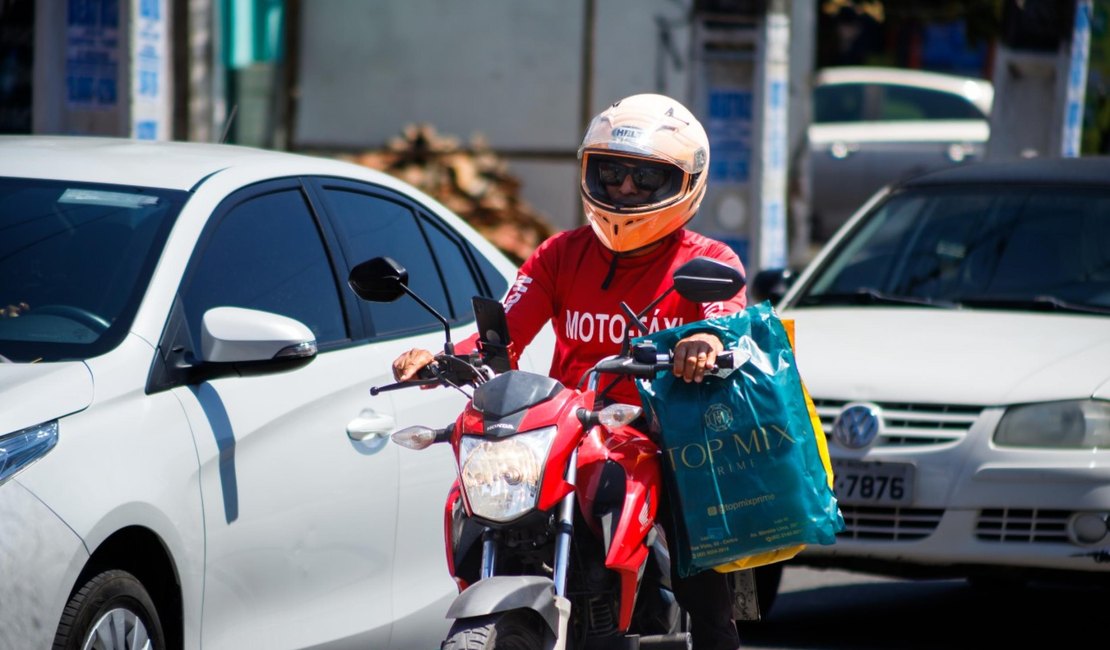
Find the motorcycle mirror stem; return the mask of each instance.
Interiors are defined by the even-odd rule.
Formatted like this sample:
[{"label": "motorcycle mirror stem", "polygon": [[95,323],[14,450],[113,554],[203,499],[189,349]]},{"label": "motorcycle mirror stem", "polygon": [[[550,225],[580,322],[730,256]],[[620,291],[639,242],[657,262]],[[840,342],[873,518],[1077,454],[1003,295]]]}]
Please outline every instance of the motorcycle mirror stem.
[{"label": "motorcycle mirror stem", "polygon": [[444,353],[448,355],[453,355],[454,351],[453,342],[451,341],[450,326],[447,319],[410,289],[402,283],[401,288],[419,304],[441,322],[444,328],[445,334]]}]

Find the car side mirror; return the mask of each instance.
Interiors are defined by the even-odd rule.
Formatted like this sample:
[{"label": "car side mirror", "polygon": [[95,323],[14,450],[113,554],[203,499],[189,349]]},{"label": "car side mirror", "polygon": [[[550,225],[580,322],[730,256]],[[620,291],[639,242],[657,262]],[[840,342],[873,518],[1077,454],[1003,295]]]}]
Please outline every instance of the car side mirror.
[{"label": "car side mirror", "polygon": [[779,268],[763,270],[757,273],[750,288],[751,296],[755,303],[766,301],[776,304],[781,300],[794,281],[796,276],[790,269]]},{"label": "car side mirror", "polygon": [[201,360],[206,363],[227,364],[303,359],[310,359],[317,354],[315,335],[307,326],[295,319],[269,312],[235,307],[216,307],[206,311],[202,319],[201,344]]}]

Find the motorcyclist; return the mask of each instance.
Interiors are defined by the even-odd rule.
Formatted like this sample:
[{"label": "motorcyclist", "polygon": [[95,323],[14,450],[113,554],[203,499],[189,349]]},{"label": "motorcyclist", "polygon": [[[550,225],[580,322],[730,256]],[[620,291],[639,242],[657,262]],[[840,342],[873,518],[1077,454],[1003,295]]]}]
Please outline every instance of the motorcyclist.
[{"label": "motorcyclist", "polygon": [[[696,212],[706,191],[710,145],[703,127],[687,108],[672,98],[655,94],[636,94],[616,102],[592,119],[578,152],[580,163],[580,190],[588,225],[558,233],[542,243],[523,265],[504,301],[513,362],[548,321],[554,326],[556,345],[549,374],[567,386],[576,386],[585,371],[603,358],[617,353],[629,322],[620,307],[621,301],[640,309],[669,287],[673,270],[698,255],[715,258],[742,270],[740,259],[727,245],[683,228]],[[740,643],[731,617],[732,597],[727,576],[710,570],[681,579],[672,565],[672,583],[677,601],[690,615],[694,650],[733,650]],[[700,304],[687,301],[672,291],[644,318],[653,331],[739,311],[747,305],[743,291],[727,302]],[[699,332],[680,340],[674,348],[674,375],[699,383],[708,368],[712,368],[724,346],[714,333]],[[435,358],[428,350],[412,349],[395,359],[392,370],[397,381],[410,380]],[[607,395],[613,400],[636,405],[641,402],[633,382],[626,377],[612,385]],[[474,348],[476,335],[456,346],[459,352]],[[669,538],[673,539],[670,516],[659,517]],[[666,494],[661,496],[661,512],[666,510]]]}]

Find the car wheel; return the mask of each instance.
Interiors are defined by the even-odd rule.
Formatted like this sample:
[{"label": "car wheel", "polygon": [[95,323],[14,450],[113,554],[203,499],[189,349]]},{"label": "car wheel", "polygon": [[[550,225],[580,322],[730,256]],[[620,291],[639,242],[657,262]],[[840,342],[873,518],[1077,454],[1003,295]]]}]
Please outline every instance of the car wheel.
[{"label": "car wheel", "polygon": [[118,570],[108,570],[94,576],[75,591],[64,609],[53,646],[54,650],[161,650],[166,648],[162,626],[152,599],[139,580],[129,573]]}]

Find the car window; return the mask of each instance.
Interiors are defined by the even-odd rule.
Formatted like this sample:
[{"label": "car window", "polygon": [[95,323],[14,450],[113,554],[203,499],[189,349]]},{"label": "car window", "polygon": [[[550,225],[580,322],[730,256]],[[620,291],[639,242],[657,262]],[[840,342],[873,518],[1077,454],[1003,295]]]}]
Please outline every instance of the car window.
[{"label": "car window", "polygon": [[0,356],[15,360],[87,359],[112,349],[127,333],[169,231],[187,195],[183,192],[107,185],[7,178],[0,180]]},{"label": "car window", "polygon": [[856,122],[865,120],[865,89],[863,84],[831,84],[817,87],[814,92],[814,113],[813,122],[818,123],[847,122]]},{"label": "car window", "polygon": [[485,295],[497,299],[504,298],[507,292],[509,284],[505,277],[493,264],[490,260],[480,253],[472,246],[468,244],[466,247],[472,259],[476,260],[479,273],[484,283],[487,292]]},{"label": "car window", "polygon": [[271,192],[239,201],[230,198],[231,207],[218,219],[194,260],[183,294],[183,302],[194,349],[199,349],[201,320],[206,310],[218,306],[233,306],[267,311],[297,319],[312,330],[320,346],[348,339],[348,335],[335,277],[317,225],[302,192],[295,187]]},{"label": "car window", "polygon": [[[380,256],[389,256],[403,266],[408,272],[408,286],[426,302],[447,319],[454,320],[458,318],[447,296],[438,264],[412,207],[385,195],[330,185],[325,185],[323,192],[328,211],[335,223],[349,266]],[[389,303],[367,303],[375,335],[386,336],[443,326],[411,297],[406,296]],[[470,271],[464,268],[463,273],[470,277]]]},{"label": "car window", "polygon": [[907,120],[951,120],[986,119],[982,112],[970,102],[958,95],[936,90],[889,84],[880,86],[882,93],[881,107],[878,119],[884,121]]},{"label": "car window", "polygon": [[1024,190],[986,185],[963,188],[926,188],[901,192],[881,204],[850,233],[813,277],[797,301],[799,305],[835,302],[901,298],[974,304],[1006,301],[1012,305],[1057,301],[1098,308],[1110,307],[1110,192],[1088,189],[1035,187]]},{"label": "car window", "polygon": [[446,226],[426,215],[421,220],[433,253],[433,257],[438,264],[447,288],[448,297],[452,304],[454,314],[457,319],[465,319],[472,311],[470,299],[476,295],[486,295],[489,291],[478,285],[477,278],[467,255],[465,247],[457,235],[449,232]]}]

